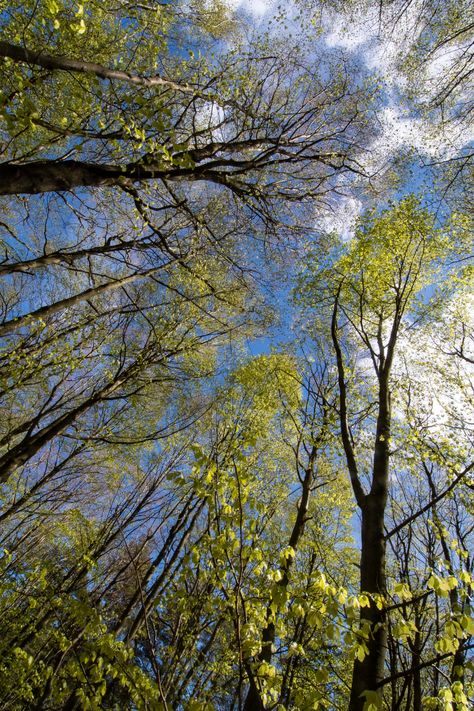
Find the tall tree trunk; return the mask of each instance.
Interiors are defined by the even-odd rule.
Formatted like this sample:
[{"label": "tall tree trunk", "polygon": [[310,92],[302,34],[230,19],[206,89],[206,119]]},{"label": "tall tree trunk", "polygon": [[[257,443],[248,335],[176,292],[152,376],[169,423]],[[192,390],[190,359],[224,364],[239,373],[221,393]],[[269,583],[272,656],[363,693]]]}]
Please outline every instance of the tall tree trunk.
[{"label": "tall tree trunk", "polygon": [[[437,506],[433,505],[432,509],[433,513],[433,520],[436,526],[441,544],[445,561],[447,562],[447,569],[451,576],[455,576],[455,568],[453,564],[452,555],[442,522],[439,516]],[[458,681],[463,681],[464,677],[465,653],[462,639],[454,655],[450,675],[450,683],[453,684]],[[459,598],[457,588],[453,588],[449,593],[451,612],[454,616],[462,610]],[[432,469],[424,463],[425,472],[427,476],[433,502],[438,499],[435,484],[432,475]],[[460,705],[453,700],[453,711],[458,711]]]},{"label": "tall tree trunk", "polygon": [[111,238],[109,238],[102,244],[97,246],[76,250],[72,250],[68,251],[68,248],[42,255],[36,258],[10,263],[0,264],[0,277],[6,276],[17,272],[22,273],[46,267],[50,265],[60,265],[71,266],[78,260],[91,257],[96,255],[103,256],[107,256],[112,255],[117,252],[125,252],[130,249],[141,251],[145,251],[154,247],[163,248],[164,238],[150,240],[150,235],[130,240],[122,240],[122,234],[118,233]]},{"label": "tall tree trunk", "polygon": [[0,482],[5,484],[16,469],[23,465],[30,459],[46,444],[75,422],[82,414],[108,397],[112,396],[117,390],[139,371],[141,363],[135,361],[115,377],[114,381],[104,386],[99,390],[91,395],[78,405],[55,419],[34,434],[28,434],[17,444],[0,456]]},{"label": "tall tree trunk", "polygon": [[378,499],[369,495],[362,510],[361,569],[361,592],[369,594],[370,605],[361,609],[361,625],[367,622],[370,626],[369,636],[366,642],[368,653],[362,661],[356,659],[354,663],[349,707],[349,711],[362,711],[365,700],[361,695],[365,690],[376,691],[378,683],[384,678],[384,665],[387,647],[387,637],[386,614],[384,610],[379,610],[371,598],[370,594],[383,594],[386,586],[385,569],[385,546],[383,525],[384,519],[384,507]]},{"label": "tall tree trunk", "polygon": [[[302,485],[302,492],[298,507],[297,514],[288,545],[296,552],[299,543],[303,535],[307,516],[309,503],[314,477],[314,468],[319,442],[319,440],[312,448]],[[272,646],[275,639],[275,631],[274,614],[269,603],[267,610],[267,623],[262,632],[261,643],[262,647],[256,661],[270,663],[273,655]],[[249,688],[244,705],[244,711],[263,711],[264,707],[258,685],[253,674],[249,672]],[[281,570],[283,576],[277,585],[287,588],[289,580],[289,571],[293,561],[293,556],[289,556]],[[325,422],[319,435],[322,440],[325,429]]]},{"label": "tall tree trunk", "polygon": [[41,161],[34,161],[24,164],[0,164],[0,194],[4,195],[21,194],[32,194],[59,191],[69,191],[79,187],[115,185],[126,173],[117,166],[102,165],[80,161],[72,160],[57,161],[45,160]]},{"label": "tall tree trunk", "polygon": [[422,711],[422,697],[421,674],[420,663],[421,665],[421,636],[419,630],[415,634],[412,660],[413,670],[413,692],[414,696],[413,701],[413,711]]},{"label": "tall tree trunk", "polygon": [[[124,277],[115,279],[104,284],[89,288],[75,295],[60,300],[54,303],[39,308],[26,314],[12,318],[0,325],[0,337],[7,335],[19,328],[27,324],[35,323],[35,320],[47,318],[67,308],[73,307],[80,303],[127,285],[150,276],[163,269],[163,265],[159,265],[142,272],[138,272]],[[162,284],[162,282],[156,282]]]},{"label": "tall tree trunk", "polygon": [[372,596],[384,596],[386,592],[386,542],[384,532],[384,521],[388,490],[389,458],[389,445],[391,418],[390,398],[388,384],[390,361],[387,361],[387,366],[380,371],[379,382],[378,414],[375,440],[371,491],[366,495],[361,507],[362,520],[361,530],[360,591],[368,595],[370,603],[368,607],[361,608],[361,625],[368,623],[368,638],[365,642],[368,652],[363,660],[355,659],[353,669],[349,711],[362,711],[365,703],[363,692],[368,691],[380,692],[378,686],[384,676],[384,666],[387,650],[387,632],[386,613],[384,609],[379,609]]},{"label": "tall tree trunk", "polygon": [[[0,163],[0,195],[37,194],[51,192],[71,191],[77,188],[114,186],[137,182],[162,179],[173,181],[207,181],[226,187],[241,196],[255,195],[255,186],[238,179],[248,170],[255,168],[261,169],[265,164],[262,160],[242,158],[241,162],[229,156],[188,167],[183,167],[161,161],[149,163],[146,154],[141,160],[125,165],[102,164],[72,159],[59,161],[51,160],[32,161],[20,164],[8,163]],[[222,144],[223,148],[229,151],[242,149],[254,144],[247,141]],[[277,138],[258,142],[273,147],[265,152],[266,163],[270,163],[269,155],[276,152]],[[322,153],[314,158],[323,162],[328,158]],[[193,156],[196,151],[191,151],[188,155]]]}]

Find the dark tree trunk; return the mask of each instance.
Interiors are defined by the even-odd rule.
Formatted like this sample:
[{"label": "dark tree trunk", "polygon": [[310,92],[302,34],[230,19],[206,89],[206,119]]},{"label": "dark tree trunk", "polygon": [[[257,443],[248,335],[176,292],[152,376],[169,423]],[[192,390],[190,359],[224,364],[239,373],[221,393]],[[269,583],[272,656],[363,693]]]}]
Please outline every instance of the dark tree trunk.
[{"label": "dark tree trunk", "polygon": [[0,194],[4,195],[21,194],[33,194],[58,191],[70,191],[79,187],[115,185],[124,172],[115,166],[101,165],[73,160],[57,161],[33,161],[26,164],[0,164]]},{"label": "dark tree trunk", "polygon": [[[353,670],[349,711],[362,711],[365,700],[361,694],[367,690],[377,690],[377,685],[384,677],[384,665],[387,647],[387,636],[386,615],[384,610],[379,610],[371,599],[370,606],[361,609],[361,623],[369,622],[372,630],[366,643],[369,652],[362,661],[355,660]],[[362,513],[361,592],[367,593],[382,594],[385,589],[385,544],[383,527],[384,515],[384,506],[380,500],[368,495]]]},{"label": "dark tree trunk", "polygon": [[33,434],[28,434],[17,444],[0,457],[0,482],[5,484],[16,469],[23,465],[30,459],[46,444],[75,422],[82,414],[108,397],[129,380],[139,370],[139,364],[135,362],[118,374],[116,379],[86,399],[80,404],[60,416]]},{"label": "dark tree trunk", "polygon": [[380,693],[379,684],[384,677],[384,667],[387,650],[387,634],[386,611],[379,609],[371,596],[386,595],[386,542],[384,532],[384,521],[388,490],[389,458],[389,443],[391,418],[388,379],[389,368],[386,368],[379,378],[378,414],[375,440],[371,490],[362,503],[360,582],[360,592],[368,594],[370,606],[361,608],[361,624],[370,623],[369,637],[365,642],[369,652],[361,662],[356,658],[354,663],[349,707],[349,711],[362,711],[365,702],[363,691],[374,691]]},{"label": "dark tree trunk", "polygon": [[[421,635],[419,631],[417,631],[414,636],[412,656],[413,682],[413,711],[422,711],[422,697],[421,674],[420,663],[421,665]],[[415,623],[417,627],[420,623],[419,619],[415,617]]]}]

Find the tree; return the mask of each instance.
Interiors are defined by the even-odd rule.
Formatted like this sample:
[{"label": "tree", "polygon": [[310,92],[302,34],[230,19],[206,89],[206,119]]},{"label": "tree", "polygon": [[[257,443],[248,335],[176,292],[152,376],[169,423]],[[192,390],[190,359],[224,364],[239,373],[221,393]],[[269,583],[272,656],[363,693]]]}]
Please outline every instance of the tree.
[{"label": "tree", "polygon": [[[443,266],[456,249],[447,234],[435,228],[434,219],[412,196],[378,215],[370,214],[359,225],[354,238],[335,261],[314,276],[305,276],[301,291],[304,299],[325,303],[332,313],[326,317],[326,326],[330,332],[338,376],[340,436],[355,499],[361,513],[361,550],[360,579],[361,593],[367,594],[370,603],[361,610],[361,636],[365,641],[366,653],[355,659],[349,708],[353,711],[364,708],[364,694],[367,702],[381,692],[387,646],[387,616],[384,600],[387,594],[386,565],[386,509],[390,486],[390,466],[393,437],[393,406],[396,385],[393,370],[401,335],[415,317],[417,300],[418,318],[430,319],[430,305],[423,303],[423,293],[443,270]],[[347,375],[362,367],[364,380],[355,381]],[[362,472],[368,467],[371,473],[365,482]],[[369,449],[367,436],[373,438]]]},{"label": "tree", "polygon": [[[336,78],[335,71],[325,84],[294,46],[285,51],[281,45],[269,58],[264,42],[211,57],[208,67],[202,57],[183,59],[169,48],[166,32],[177,18],[175,5],[166,5],[156,13],[122,4],[117,15],[95,5],[81,6],[78,20],[71,21],[69,3],[62,8],[54,2],[44,18],[36,7],[22,38],[23,46],[2,41],[0,53],[14,70],[8,81],[11,91],[5,95],[3,114],[11,138],[0,174],[0,191],[4,194],[38,193],[92,186],[114,186],[122,188],[145,181],[186,182],[202,181],[226,188],[240,199],[247,199],[257,208],[273,195],[292,199],[321,193],[321,184],[340,170],[356,169],[354,149],[357,140],[356,123],[362,115],[357,98],[357,89],[349,90],[346,77]],[[163,77],[143,71],[158,50],[158,58],[150,64],[163,66]],[[22,26],[12,7],[9,33],[14,38]],[[107,33],[112,18],[119,29],[117,46]],[[61,94],[61,119],[57,121],[58,105],[48,104],[48,97]],[[76,53],[84,57],[68,56],[73,38]],[[263,173],[265,189],[254,178]],[[114,63],[127,67],[127,71],[115,68]],[[55,16],[60,28],[54,31]]]},{"label": "tree", "polygon": [[[323,81],[296,47],[273,46],[271,57],[264,39],[205,57],[189,48],[188,31],[182,33],[186,47],[175,45],[176,34],[189,26],[190,18],[178,4],[149,8],[120,2],[116,13],[93,3],[80,6],[67,2],[28,8],[13,5],[3,18],[11,41],[1,43],[7,87],[3,107],[5,133],[4,194],[40,193],[15,204],[3,225],[5,257],[2,267],[5,289],[2,336],[8,336],[4,363],[12,364],[13,352],[37,362],[51,343],[52,330],[58,349],[77,350],[83,334],[102,342],[103,352],[92,357],[107,360],[113,350],[118,361],[116,376],[102,377],[116,366],[90,369],[91,389],[79,403],[70,397],[71,374],[60,384],[55,373],[55,400],[27,416],[7,430],[3,480],[86,412],[138,392],[135,382],[125,396],[115,390],[149,366],[175,364],[205,339],[204,332],[226,334],[249,317],[240,318],[248,292],[247,265],[242,260],[241,233],[275,229],[283,203],[304,202],[323,193],[338,174],[355,168],[363,89],[349,86],[347,74],[332,66]],[[200,8],[193,28],[204,52],[216,42],[206,29],[210,14]],[[168,348],[162,335],[173,330],[172,320],[163,330],[157,322],[170,304],[180,325]],[[63,403],[61,388],[68,388],[68,409],[53,421],[51,416]],[[46,278],[49,284],[38,307],[38,285]],[[39,430],[17,443],[16,436],[32,427]],[[145,328],[150,340],[127,336]],[[74,197],[65,197],[63,190],[76,191]],[[190,57],[183,60],[183,49],[190,49]],[[235,211],[227,204],[234,199]]]},{"label": "tree", "polygon": [[[279,37],[272,22],[258,28],[220,2],[146,3],[51,0],[10,4],[0,15],[1,130],[0,393],[1,580],[0,707],[7,709],[147,709],[187,711],[422,710],[467,711],[472,695],[472,427],[467,413],[472,405],[469,248],[473,227],[462,199],[457,211],[432,213],[413,195],[363,213],[351,239],[321,232],[320,209],[365,180],[358,162],[375,133],[370,109],[379,95],[371,77],[358,75],[355,57],[314,43],[315,27],[305,15],[277,13],[276,24],[290,22],[296,33]],[[411,46],[407,76],[471,31],[449,3],[439,22],[428,13],[435,3],[417,5],[428,38]],[[398,2],[376,5],[383,32],[406,7]],[[451,120],[457,120],[459,94],[469,77],[465,76],[441,101]],[[323,0],[310,10],[318,22],[340,3]],[[251,357],[247,340],[263,334],[262,354]],[[298,304],[285,305],[299,265]],[[281,315],[285,329],[279,347],[269,334]]]}]

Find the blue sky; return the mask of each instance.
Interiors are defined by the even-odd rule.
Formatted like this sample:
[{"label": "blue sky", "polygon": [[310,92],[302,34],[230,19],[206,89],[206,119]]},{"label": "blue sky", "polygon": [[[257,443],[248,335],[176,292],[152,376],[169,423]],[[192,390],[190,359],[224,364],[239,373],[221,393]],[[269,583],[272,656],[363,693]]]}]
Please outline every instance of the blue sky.
[{"label": "blue sky", "polygon": [[[434,185],[432,164],[460,156],[474,141],[474,125],[461,122],[448,124],[441,128],[424,117],[406,100],[407,81],[399,65],[419,33],[416,18],[420,8],[418,2],[414,0],[398,22],[396,32],[380,34],[379,3],[368,3],[373,6],[368,10],[356,10],[351,16],[324,10],[314,23],[314,48],[340,52],[358,60],[369,76],[378,80],[381,88],[381,99],[376,116],[380,133],[367,148],[365,167],[368,173],[374,175],[374,183],[383,184],[394,155],[403,156],[398,184],[389,189],[371,195],[361,181],[351,179],[344,194],[331,198],[330,210],[322,208],[316,213],[314,226],[317,230],[338,232],[347,240],[352,236],[354,223],[366,207],[373,205],[383,209],[389,198],[398,198],[412,192],[420,196],[425,206],[436,211],[441,220],[446,214],[446,206],[442,203]],[[226,0],[227,5],[234,11],[248,15],[252,27],[280,34],[299,30],[293,20],[297,13],[294,2],[279,4],[273,0]],[[290,291],[282,286],[274,296],[280,305],[281,322],[272,335],[248,341],[249,352],[254,355],[269,351],[273,345],[280,344],[291,338],[292,309],[289,303]],[[454,45],[447,53],[444,49],[434,54],[426,66],[423,89],[426,95],[435,90],[440,78],[456,56],[457,49]],[[276,23],[272,18],[279,11],[286,20]]]}]

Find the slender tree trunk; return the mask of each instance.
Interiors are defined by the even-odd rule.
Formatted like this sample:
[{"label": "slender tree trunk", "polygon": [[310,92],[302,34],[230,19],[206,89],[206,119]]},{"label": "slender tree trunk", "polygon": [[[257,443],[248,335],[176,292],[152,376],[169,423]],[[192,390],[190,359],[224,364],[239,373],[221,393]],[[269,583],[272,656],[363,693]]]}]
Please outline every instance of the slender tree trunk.
[{"label": "slender tree trunk", "polygon": [[419,618],[415,615],[415,623],[417,627],[417,631],[415,634],[413,642],[412,655],[413,683],[413,711],[422,711],[422,697],[421,674],[420,664],[421,662],[421,635],[418,629],[420,622]]},{"label": "slender tree trunk", "polygon": [[111,69],[97,63],[60,56],[54,56],[28,49],[22,46],[14,45],[4,41],[0,41],[0,56],[9,58],[18,63],[25,63],[51,70],[57,70],[92,75],[105,80],[116,80],[138,86],[166,88],[185,93],[196,93],[192,87],[165,79],[157,75],[149,77],[115,69]]},{"label": "slender tree trunk", "polygon": [[368,625],[368,638],[365,642],[368,652],[363,660],[355,659],[353,669],[349,711],[362,711],[365,703],[363,691],[372,691],[379,692],[378,684],[384,677],[384,667],[387,650],[387,626],[385,609],[379,609],[371,596],[386,595],[386,542],[384,533],[384,521],[388,490],[390,419],[390,399],[388,387],[389,366],[382,371],[379,380],[379,392],[378,413],[374,454],[371,490],[362,503],[361,510],[362,517],[361,536],[360,591],[369,595],[370,606],[361,608],[361,626]]},{"label": "slender tree trunk", "polygon": [[[438,531],[445,561],[447,561],[448,572],[453,576],[455,575],[455,570],[452,559],[452,553],[449,547],[441,520],[440,519],[436,504],[432,508],[434,522]],[[460,644],[454,655],[450,675],[450,679],[451,685],[457,681],[463,681],[464,676],[465,654],[462,640],[460,640]],[[461,607],[457,589],[455,588],[449,592],[451,612],[455,614],[461,611]],[[428,480],[433,502],[437,498],[436,493],[436,489],[430,468],[425,465],[424,467]],[[460,705],[453,701],[453,711],[458,711]]]},{"label": "slender tree trunk", "polygon": [[143,272],[139,272],[125,277],[119,278],[101,285],[87,289],[75,295],[37,309],[29,313],[14,318],[7,321],[0,325],[0,337],[7,335],[24,325],[34,323],[35,319],[43,319],[48,317],[67,308],[71,308],[83,301],[96,297],[152,275],[163,269],[163,265],[148,269]]},{"label": "slender tree trunk", "polygon": [[38,480],[26,491],[7,508],[0,514],[0,523],[17,512],[30,498],[48,482],[81,452],[85,449],[86,445],[85,443],[81,443],[81,444],[56,465],[48,472]]},{"label": "slender tree trunk", "polygon": [[[362,711],[364,704],[364,697],[360,695],[367,690],[376,690],[378,683],[384,678],[384,665],[387,647],[387,636],[386,615],[383,609],[378,609],[375,603],[370,599],[370,606],[361,609],[361,624],[369,623],[370,627],[369,637],[366,641],[368,652],[363,661],[355,660],[353,670],[349,711]],[[362,513],[361,592],[371,594],[383,594],[386,585],[385,576],[385,543],[383,535],[384,508],[379,500],[368,495]]]},{"label": "slender tree trunk", "polygon": [[[318,449],[316,443],[312,449],[302,485],[302,492],[298,507],[297,514],[288,545],[296,552],[299,543],[304,532],[309,503],[314,477],[314,466]],[[273,615],[270,604],[267,609],[267,623],[262,632],[262,649],[256,661],[270,663],[272,658],[272,646],[275,639],[275,624],[273,620]],[[250,684],[244,705],[244,711],[263,711],[264,707],[258,687],[253,674],[249,674]],[[283,575],[278,585],[286,588],[289,580],[289,570],[293,561],[293,555],[287,558],[282,571]]]},{"label": "slender tree trunk", "polygon": [[131,624],[125,637],[125,641],[129,642],[134,638],[144,621],[153,603],[156,599],[162,588],[163,583],[168,573],[176,562],[181,551],[188,540],[204,507],[205,501],[202,501],[196,510],[187,528],[182,535],[165,567],[147,593],[146,597]]},{"label": "slender tree trunk", "polygon": [[[46,267],[50,265],[61,265],[70,266],[80,259],[87,258],[97,255],[102,256],[106,256],[119,252],[125,252],[130,249],[140,251],[144,251],[155,246],[162,247],[162,244],[157,244],[157,241],[149,241],[146,237],[130,240],[122,240],[120,233],[106,241],[104,244],[93,247],[83,249],[67,251],[60,250],[31,259],[12,263],[0,264],[0,277],[6,276],[17,272],[22,273]],[[114,244],[110,243],[114,240]]]},{"label": "slender tree trunk", "polygon": [[76,421],[85,412],[111,395],[131,378],[139,370],[139,364],[135,361],[119,375],[115,380],[104,387],[71,410],[58,417],[33,435],[28,435],[20,442],[0,457],[0,482],[5,483],[16,469],[23,465],[37,453],[42,447]]},{"label": "slender tree trunk", "polygon": [[[182,530],[186,527],[189,515],[194,511],[196,504],[192,495],[186,502],[183,508],[178,515],[176,521],[171,527],[163,544],[155,557],[144,574],[141,581],[141,587],[145,589],[153,575],[165,559]],[[114,633],[119,634],[122,630],[126,622],[130,620],[130,616],[133,609],[140,602],[140,589],[137,588],[122,611],[113,629]]]}]

